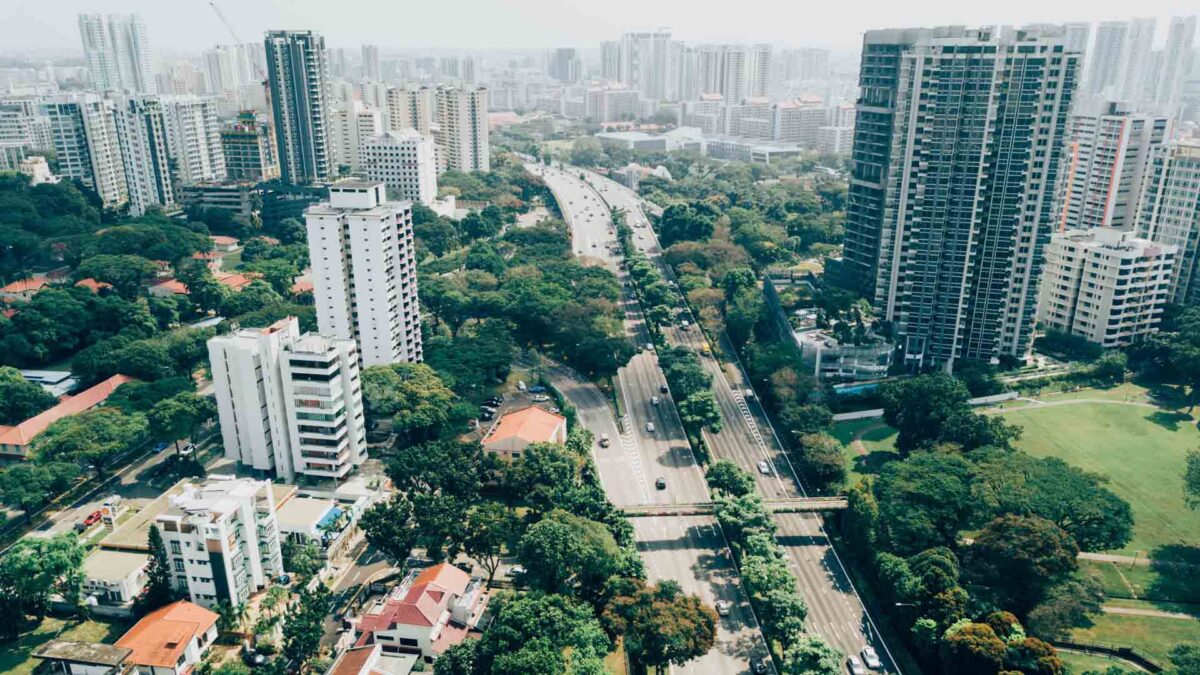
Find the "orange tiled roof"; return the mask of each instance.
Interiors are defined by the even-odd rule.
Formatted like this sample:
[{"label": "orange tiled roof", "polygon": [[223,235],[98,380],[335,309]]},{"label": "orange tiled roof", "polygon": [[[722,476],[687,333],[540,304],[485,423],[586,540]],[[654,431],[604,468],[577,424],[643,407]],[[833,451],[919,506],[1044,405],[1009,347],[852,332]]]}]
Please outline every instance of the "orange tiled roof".
[{"label": "orange tiled roof", "polygon": [[53,407],[15,426],[7,427],[0,427],[0,445],[26,446],[36,437],[56,421],[82,412],[98,405],[108,398],[120,385],[135,379],[119,373],[73,397],[67,398]]},{"label": "orange tiled roof", "polygon": [[39,277],[37,278],[23,279],[12,282],[0,288],[0,292],[11,293],[21,293],[39,290],[48,284],[46,277]]},{"label": "orange tiled roof", "polygon": [[194,253],[191,257],[192,259],[201,260],[206,260],[210,261],[219,260],[223,257],[223,253],[216,251],[210,251],[206,252],[200,252]]},{"label": "orange tiled roof", "polygon": [[485,444],[504,439],[515,437],[531,443],[538,442],[550,442],[555,440],[555,432],[561,424],[565,424],[565,417],[548,411],[536,406],[531,406],[502,416],[498,424],[484,440]]},{"label": "orange tiled roof", "polygon": [[156,288],[160,288],[168,290],[173,294],[180,295],[188,295],[188,290],[185,284],[172,277],[173,278],[167,278],[153,285]]},{"label": "orange tiled roof", "polygon": [[226,273],[220,273],[215,275],[217,282],[234,290],[240,290],[246,286],[258,276],[250,274]]},{"label": "orange tiled roof", "polygon": [[87,288],[91,290],[95,293],[102,289],[112,288],[111,284],[104,282],[100,282],[92,278],[85,278],[74,284],[77,286]]},{"label": "orange tiled roof", "polygon": [[116,642],[116,646],[133,650],[127,662],[141,666],[174,668],[194,636],[207,632],[219,619],[216,613],[187,601],[181,600],[149,613]]},{"label": "orange tiled roof", "polygon": [[378,646],[374,645],[351,648],[344,652],[329,671],[327,675],[360,675],[369,660]]},{"label": "orange tiled roof", "polygon": [[471,581],[468,574],[448,563],[443,563],[423,570],[413,581],[411,586],[402,599],[389,599],[379,614],[365,616],[360,624],[360,629],[365,632],[387,630],[397,625],[433,627],[449,604],[452,595],[462,595]]},{"label": "orange tiled roof", "polygon": [[291,288],[292,293],[297,294],[314,290],[314,286],[312,281],[307,279],[301,279],[296,281],[295,281]]},{"label": "orange tiled roof", "polygon": [[233,245],[237,245],[239,241],[237,238],[229,236],[219,235],[212,235],[208,238],[216,245],[226,246]]}]

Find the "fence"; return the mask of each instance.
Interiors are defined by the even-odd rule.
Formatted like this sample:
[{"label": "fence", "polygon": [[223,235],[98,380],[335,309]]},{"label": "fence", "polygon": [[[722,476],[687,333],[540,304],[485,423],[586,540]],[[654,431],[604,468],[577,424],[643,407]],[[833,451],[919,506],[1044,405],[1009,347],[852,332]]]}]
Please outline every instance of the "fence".
[{"label": "fence", "polygon": [[1159,673],[1163,671],[1163,666],[1152,658],[1136,648],[1104,643],[1093,643],[1065,640],[1050,642],[1053,646],[1086,653],[1097,653],[1111,656],[1128,661],[1152,673]]}]

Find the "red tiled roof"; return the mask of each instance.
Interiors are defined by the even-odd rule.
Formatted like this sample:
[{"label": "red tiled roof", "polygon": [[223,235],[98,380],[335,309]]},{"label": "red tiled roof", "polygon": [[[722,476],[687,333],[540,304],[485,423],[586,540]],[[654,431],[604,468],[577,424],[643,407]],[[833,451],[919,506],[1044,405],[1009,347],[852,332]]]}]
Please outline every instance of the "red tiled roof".
[{"label": "red tiled roof", "polygon": [[499,422],[489,435],[484,440],[485,444],[513,437],[519,438],[531,443],[538,442],[551,442],[555,440],[555,433],[561,424],[565,424],[565,417],[548,411],[536,406],[531,406],[502,416]]},{"label": "red tiled roof", "polygon": [[222,258],[223,254],[217,251],[209,251],[207,252],[197,252],[191,256],[192,259],[201,260],[218,260]]},{"label": "red tiled roof", "polygon": [[216,613],[187,601],[181,600],[149,613],[116,642],[116,646],[131,649],[132,653],[127,662],[140,666],[174,668],[190,642],[196,635],[206,633],[219,620]]},{"label": "red tiled roof", "polygon": [[256,277],[253,275],[249,275],[233,273],[215,274],[217,282],[234,290],[240,290],[249,284]]},{"label": "red tiled roof", "polygon": [[0,292],[11,293],[21,293],[38,290],[46,286],[48,282],[45,277],[39,277],[37,278],[23,279],[12,282],[0,288]]},{"label": "red tiled roof", "polygon": [[87,288],[91,290],[95,293],[102,289],[112,288],[111,284],[104,282],[100,282],[92,278],[86,278],[77,282],[75,285],[81,287]]},{"label": "red tiled roof", "polygon": [[67,398],[53,407],[13,427],[0,427],[0,445],[25,446],[52,424],[60,419],[77,414],[99,405],[121,385],[134,379],[128,376],[117,374],[73,397]]},{"label": "red tiled roof", "polygon": [[326,675],[359,675],[377,647],[376,645],[350,648],[340,656]]},{"label": "red tiled roof", "polygon": [[297,294],[314,290],[314,285],[312,281],[307,279],[301,279],[296,281],[295,281],[291,288],[292,293]]},{"label": "red tiled roof", "polygon": [[364,633],[389,629],[396,625],[404,625],[433,627],[449,604],[452,595],[462,595],[471,580],[468,574],[448,563],[442,563],[422,571],[415,579],[403,599],[389,599],[380,612],[363,616],[359,627]]},{"label": "red tiled roof", "polygon": [[216,245],[226,246],[237,245],[239,241],[237,238],[229,236],[219,235],[212,235],[208,238]]},{"label": "red tiled roof", "polygon": [[172,277],[164,279],[152,285],[155,288],[159,288],[169,290],[172,294],[181,295],[188,295],[188,290],[185,284]]},{"label": "red tiled roof", "polygon": [[441,654],[449,648],[464,641],[470,632],[468,628],[451,624],[446,626],[432,646],[431,649],[434,654]]}]

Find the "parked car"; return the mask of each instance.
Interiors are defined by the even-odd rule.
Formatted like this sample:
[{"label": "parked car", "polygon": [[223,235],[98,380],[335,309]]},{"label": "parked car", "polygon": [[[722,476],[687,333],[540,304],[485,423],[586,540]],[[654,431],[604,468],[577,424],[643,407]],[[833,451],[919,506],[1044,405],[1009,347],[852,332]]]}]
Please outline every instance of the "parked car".
[{"label": "parked car", "polygon": [[486,405],[482,405],[479,409],[483,412],[495,413],[499,410],[494,407]]},{"label": "parked car", "polygon": [[265,665],[267,662],[267,657],[263,654],[252,649],[247,649],[243,651],[242,657],[243,661],[247,666],[254,667]]},{"label": "parked car", "polygon": [[527,388],[526,384],[523,380],[519,380],[518,383],[518,389],[523,392],[527,391]]},{"label": "parked car", "polygon": [[529,393],[533,393],[535,394],[539,393],[543,393],[547,391],[547,387],[540,385],[535,385],[528,388]]},{"label": "parked car", "polygon": [[494,420],[495,414],[489,411],[482,411],[479,416],[481,420],[489,421]]},{"label": "parked car", "polygon": [[661,490],[666,489],[667,485],[666,481],[664,477],[658,477],[655,482],[655,488]]},{"label": "parked car", "polygon": [[544,394],[539,394],[532,397],[533,402],[545,402],[550,400],[550,397]]},{"label": "parked car", "polygon": [[668,385],[664,384],[662,384],[659,388],[660,393],[665,394],[669,393],[669,389]]},{"label": "parked car", "polygon": [[655,427],[653,423],[654,422],[647,422],[645,426],[646,431],[652,433],[655,431]]},{"label": "parked car", "polygon": [[867,670],[857,656],[851,655],[847,660],[847,665],[849,672],[853,675],[866,675]]},{"label": "parked car", "polygon": [[164,450],[170,446],[170,444],[165,442],[161,442],[154,446],[152,452],[156,453],[160,453]]},{"label": "parked car", "polygon": [[102,519],[102,513],[99,509],[89,514],[85,517],[83,522],[85,526],[89,527],[97,523]]},{"label": "parked car", "polygon": [[196,448],[194,443],[189,442],[179,451],[179,455],[186,457],[191,455],[195,452]]},{"label": "parked car", "polygon": [[772,471],[769,463],[764,460],[760,460],[757,464],[758,471],[765,475],[771,475]]},{"label": "parked car", "polygon": [[720,600],[715,603],[717,613],[721,616],[729,616],[732,606],[732,602],[725,600]]},{"label": "parked car", "polygon": [[768,672],[768,669],[763,659],[759,659],[752,662],[752,670],[756,675],[760,675]]},{"label": "parked car", "polygon": [[607,433],[602,433],[599,438],[598,442],[601,447],[609,447],[610,443],[610,439]]},{"label": "parked car", "polygon": [[657,396],[652,396],[651,401],[652,405],[658,405],[660,402],[660,398]]},{"label": "parked car", "polygon": [[862,659],[868,668],[875,669],[881,669],[883,666],[882,662],[874,648],[868,645],[862,649]]}]

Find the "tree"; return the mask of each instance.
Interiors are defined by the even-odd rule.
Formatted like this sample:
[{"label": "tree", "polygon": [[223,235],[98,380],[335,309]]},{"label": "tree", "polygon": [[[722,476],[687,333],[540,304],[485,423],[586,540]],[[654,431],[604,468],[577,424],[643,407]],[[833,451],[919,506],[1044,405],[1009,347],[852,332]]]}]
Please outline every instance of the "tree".
[{"label": "tree", "polygon": [[487,573],[487,584],[490,586],[501,561],[501,557],[506,549],[512,543],[517,530],[517,520],[513,511],[498,503],[489,501],[472,508],[466,522],[466,534],[464,540],[464,550],[468,556],[482,567]]},{"label": "tree", "polygon": [[75,275],[76,279],[92,278],[100,282],[111,284],[118,294],[125,298],[136,298],[142,291],[143,283],[155,276],[157,268],[151,260],[139,255],[97,255],[85,259],[77,269]]},{"label": "tree", "polygon": [[959,531],[965,528],[976,507],[969,488],[969,463],[958,455],[922,452],[901,461],[886,464],[875,484],[875,494],[879,508],[880,534],[892,550],[901,555],[911,555],[926,549],[941,546],[956,546]]},{"label": "tree", "polygon": [[751,493],[754,489],[754,479],[752,475],[742,469],[732,461],[723,459],[711,464],[707,470],[705,476],[710,488],[735,498]]},{"label": "tree", "polygon": [[17,369],[0,365],[0,426],[14,426],[53,406],[56,402],[56,398],[39,385],[25,380]]},{"label": "tree", "polygon": [[314,541],[309,540],[299,543],[289,537],[283,544],[282,549],[283,564],[285,570],[296,576],[298,583],[304,584],[322,569],[324,564],[320,548]]},{"label": "tree", "polygon": [[530,526],[518,544],[518,558],[526,569],[525,577],[532,587],[554,593],[578,592],[582,595],[596,594],[607,579],[620,567],[621,552],[613,536],[604,525],[563,511],[552,511],[542,520]]},{"label": "tree", "polygon": [[840,651],[830,646],[818,637],[811,635],[802,635],[785,649],[781,670],[783,675],[840,675],[842,672],[844,656]]},{"label": "tree", "polygon": [[1048,589],[1042,602],[1030,611],[1026,620],[1026,625],[1031,633],[1046,640],[1064,639],[1074,627],[1090,625],[1089,616],[1102,612],[1104,598],[1103,585],[1096,574],[1075,576]]},{"label": "tree", "polygon": [[1127,373],[1128,360],[1125,353],[1118,351],[1108,351],[1096,361],[1092,368],[1092,375],[1098,380],[1105,383],[1114,384],[1124,381]]},{"label": "tree", "polygon": [[1186,456],[1185,481],[1184,489],[1186,502],[1190,509],[1195,509],[1200,508],[1200,450],[1190,450]]},{"label": "tree", "polygon": [[397,449],[387,467],[387,473],[397,490],[408,495],[442,493],[474,502],[485,482],[489,480],[495,465],[495,458],[484,451],[479,442],[465,442],[455,439],[406,446]]},{"label": "tree", "polygon": [[146,414],[146,418],[155,440],[166,443],[174,443],[178,453],[180,440],[185,437],[195,441],[202,425],[216,417],[216,405],[211,399],[189,392],[182,392],[170,398],[158,401]]},{"label": "tree", "polygon": [[324,624],[332,604],[330,590],[323,584],[316,584],[314,589],[310,590],[306,587],[301,590],[297,601],[284,624],[284,654],[298,665],[300,673],[305,673],[318,653],[320,642],[324,629]]},{"label": "tree", "polygon": [[1008,647],[987,624],[963,622],[948,629],[942,639],[941,658],[943,672],[949,675],[955,675],[959,673],[971,673],[981,675],[994,675],[1000,672]]},{"label": "tree", "polygon": [[1200,675],[1200,644],[1192,643],[1178,644],[1170,650],[1169,657],[1175,669],[1174,672],[1180,675]]},{"label": "tree", "polygon": [[381,366],[371,366],[362,371],[362,396],[367,416],[372,420],[390,418],[396,431],[413,441],[427,440],[437,435],[449,418],[449,411],[456,397],[431,367],[421,363],[397,363]]},{"label": "tree", "polygon": [[97,408],[56,421],[36,438],[34,454],[38,461],[57,460],[74,461],[84,465],[91,464],[99,475],[105,473],[108,463],[117,455],[144,441],[148,434],[148,425],[144,416],[139,414],[127,415],[114,408]]},{"label": "tree", "polygon": [[763,630],[767,637],[785,644],[789,644],[804,631],[808,610],[807,606],[801,597],[791,589],[778,588],[769,590],[758,605]]},{"label": "tree", "polygon": [[5,505],[24,511],[27,519],[31,519],[36,510],[51,499],[67,490],[81,473],[78,465],[71,462],[50,461],[42,463],[25,463],[13,465],[0,475],[0,499]]},{"label": "tree", "polygon": [[864,478],[850,487],[846,492],[847,507],[842,516],[841,529],[849,545],[855,553],[867,559],[875,544],[879,520],[879,507],[875,499],[870,479]]},{"label": "tree", "polygon": [[[533,592],[517,595],[502,593],[494,596],[490,607],[493,617],[492,624],[479,640],[472,659],[465,654],[456,654],[455,662],[474,661],[474,673],[521,675],[531,673],[603,673],[602,669],[584,669],[585,664],[591,668],[611,650],[612,644],[596,617],[592,608],[563,595]],[[443,673],[441,667],[435,667],[436,672]],[[453,674],[462,671],[446,670]]]},{"label": "tree", "polygon": [[800,436],[799,457],[803,473],[826,488],[835,487],[843,482],[846,476],[846,460],[839,442],[827,433],[814,433]]},{"label": "tree", "polygon": [[796,402],[792,402],[783,406],[779,413],[780,423],[796,438],[809,434],[819,433],[827,429],[832,423],[832,413],[826,406],[818,404],[800,404]]},{"label": "tree", "polygon": [[699,434],[701,429],[705,429],[712,433],[718,433],[722,430],[723,425],[720,411],[712,391],[708,390],[695,393],[678,402],[677,406],[680,419],[683,426],[694,434]]},{"label": "tree", "polygon": [[930,374],[908,379],[884,383],[879,389],[884,411],[884,420],[897,431],[896,448],[903,456],[940,438],[943,425],[955,413],[965,409],[969,394],[967,389],[961,382],[946,374]]},{"label": "tree", "polygon": [[360,519],[360,525],[369,543],[380,551],[395,565],[402,564],[410,554],[415,542],[416,534],[412,520],[413,506],[403,495],[395,495],[387,501],[377,503],[363,513]]},{"label": "tree", "polygon": [[659,237],[661,244],[665,247],[680,241],[706,241],[713,235],[715,223],[715,210],[710,206],[701,202],[695,202],[691,204],[673,204],[664,210],[659,222]]},{"label": "tree", "polygon": [[18,540],[0,559],[0,597],[7,598],[12,604],[5,607],[19,611],[20,615],[0,623],[17,623],[21,615],[32,615],[39,619],[44,617],[49,608],[51,594],[60,593],[71,606],[79,601],[81,584],[83,580],[82,565],[85,551],[74,533],[67,533],[48,538],[26,538]]},{"label": "tree", "polygon": [[977,397],[994,395],[1005,391],[1005,386],[999,377],[999,372],[997,367],[986,361],[974,359],[962,359],[955,362],[953,375],[964,384],[969,392],[970,396]]},{"label": "tree", "polygon": [[649,586],[639,580],[622,580],[621,591],[608,600],[601,616],[601,622],[610,634],[624,636],[625,646],[642,663],[653,667],[656,674],[666,673],[670,664],[681,665],[708,652],[714,644],[717,618],[716,613],[694,596],[684,594],[676,582],[665,581],[656,586]]},{"label": "tree", "polygon": [[478,656],[479,640],[467,640],[446,649],[434,662],[434,674],[439,675],[474,675],[478,672],[476,664]]},{"label": "tree", "polygon": [[971,579],[992,591],[1000,605],[1011,608],[1019,615],[1023,615],[1035,607],[1042,599],[1047,589],[1062,580],[1076,569],[1078,549],[1070,535],[1050,521],[1034,516],[1030,517],[1006,515],[994,520],[985,527],[967,550],[967,566]]},{"label": "tree", "polygon": [[148,612],[171,603],[177,598],[172,582],[172,572],[165,545],[160,532],[156,525],[151,524],[148,531],[149,559],[146,574],[147,581],[145,590],[138,600],[139,612]]},{"label": "tree", "polygon": [[177,269],[176,278],[186,286],[189,298],[197,307],[206,312],[218,310],[223,304],[228,293],[226,287],[220,284],[206,264],[201,261],[188,261]]}]

